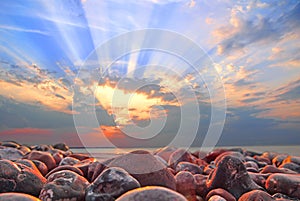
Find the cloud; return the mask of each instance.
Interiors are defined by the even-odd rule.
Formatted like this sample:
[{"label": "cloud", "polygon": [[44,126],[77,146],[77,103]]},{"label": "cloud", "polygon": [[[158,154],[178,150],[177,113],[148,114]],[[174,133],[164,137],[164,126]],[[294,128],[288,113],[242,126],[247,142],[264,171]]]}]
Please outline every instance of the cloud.
[{"label": "cloud", "polygon": [[244,48],[250,45],[259,43],[262,44],[270,43],[273,41],[277,41],[281,39],[284,35],[296,29],[299,25],[299,20],[295,20],[299,17],[300,4],[296,4],[291,10],[278,10],[278,12],[282,12],[281,17],[272,17],[268,16],[256,15],[249,15],[242,10],[237,6],[232,8],[229,21],[230,21],[230,24],[220,27],[214,30],[213,33],[214,36],[219,42],[217,49],[218,54],[229,54],[229,55],[233,52],[244,51]]},{"label": "cloud", "polygon": [[34,33],[44,35],[49,35],[49,33],[48,32],[34,29],[28,29],[15,26],[4,25],[0,25],[0,29],[2,29],[12,31],[25,32],[30,33]]}]

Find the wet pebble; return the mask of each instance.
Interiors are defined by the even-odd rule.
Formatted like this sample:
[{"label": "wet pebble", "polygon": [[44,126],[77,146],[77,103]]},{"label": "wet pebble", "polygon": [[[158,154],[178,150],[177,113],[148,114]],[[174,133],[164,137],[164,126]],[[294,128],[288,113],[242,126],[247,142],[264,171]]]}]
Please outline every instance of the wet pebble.
[{"label": "wet pebble", "polygon": [[47,152],[45,152],[33,150],[34,151],[32,151],[25,157],[23,158],[26,158],[30,160],[38,160],[42,162],[47,166],[48,170],[51,170],[56,167],[56,162],[51,154]]},{"label": "wet pebble", "polygon": [[187,199],[182,195],[177,192],[167,188],[158,186],[150,186],[146,187],[135,189],[126,193],[119,197],[116,201],[187,201]]},{"label": "wet pebble", "polygon": [[116,167],[111,167],[102,172],[87,188],[86,191],[86,195],[85,200],[87,201],[91,201],[96,200],[100,197],[106,196],[116,198],[128,191],[136,188],[140,187],[140,185],[138,181],[127,173],[124,169]]},{"label": "wet pebble", "polygon": [[177,173],[175,177],[176,183],[176,190],[187,198],[187,200],[192,201],[196,201],[196,184],[194,178],[194,177],[190,172],[184,171],[180,171],[182,172]]}]

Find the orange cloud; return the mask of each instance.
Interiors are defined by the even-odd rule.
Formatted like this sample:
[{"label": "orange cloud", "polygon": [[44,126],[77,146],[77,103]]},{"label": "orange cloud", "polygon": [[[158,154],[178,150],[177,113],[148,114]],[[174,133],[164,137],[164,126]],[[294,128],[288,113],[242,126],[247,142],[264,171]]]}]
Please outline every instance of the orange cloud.
[{"label": "orange cloud", "polygon": [[159,110],[152,109],[156,106],[168,104],[169,105],[176,105],[178,104],[163,100],[162,97],[149,97],[149,95],[144,93],[134,91],[130,91],[123,89],[116,88],[106,83],[106,84],[95,87],[95,96],[98,100],[100,105],[111,114],[115,114],[115,121],[118,125],[122,126],[123,125],[132,124],[132,119],[139,120],[149,120],[147,119],[162,117],[160,116],[165,114]]},{"label": "orange cloud", "polygon": [[0,91],[0,95],[17,100],[17,101],[33,105],[38,103],[44,106],[49,109],[61,112],[71,113],[69,106],[72,102],[72,95],[70,91],[66,87],[61,85],[50,79],[47,79],[42,82],[37,84],[24,81],[18,85],[11,83],[6,81],[0,80],[1,86]]},{"label": "orange cloud", "polygon": [[48,129],[32,128],[14,128],[16,129],[11,129],[0,132],[0,135],[17,135],[22,134],[22,135],[26,134],[35,135],[47,135],[52,134],[53,130],[52,129]]}]

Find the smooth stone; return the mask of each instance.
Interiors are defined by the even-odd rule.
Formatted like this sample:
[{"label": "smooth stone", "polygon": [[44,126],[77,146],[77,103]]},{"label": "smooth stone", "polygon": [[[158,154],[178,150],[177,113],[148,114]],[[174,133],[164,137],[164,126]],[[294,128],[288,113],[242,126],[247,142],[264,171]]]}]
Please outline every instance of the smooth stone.
[{"label": "smooth stone", "polygon": [[300,165],[297,164],[292,162],[289,162],[287,163],[282,164],[278,167],[280,168],[284,168],[289,169],[298,173],[300,173]]},{"label": "smooth stone", "polygon": [[56,172],[52,174],[48,177],[47,182],[43,187],[40,193],[39,197],[42,201],[55,200],[65,200],[84,201],[85,194],[85,190],[89,183],[85,178],[72,171],[66,170],[61,170],[63,171]]},{"label": "smooth stone", "polygon": [[244,153],[245,156],[248,156],[253,157],[257,155],[257,156],[261,156],[262,154],[262,153],[254,151],[249,150],[245,150]]},{"label": "smooth stone", "polygon": [[214,149],[214,150],[210,152],[203,158],[206,162],[211,163],[209,162],[213,161],[221,154],[228,151],[227,149]]},{"label": "smooth stone", "polygon": [[41,201],[41,200],[31,195],[27,194],[14,192],[9,192],[11,193],[1,193],[0,196],[0,201]]},{"label": "smooth stone", "polygon": [[117,157],[111,161],[108,165],[108,167],[118,167],[122,168],[138,180],[141,186],[163,186],[172,189],[176,189],[176,185],[175,181],[174,176],[167,168],[150,153],[148,151],[138,150],[139,151],[134,151],[124,155]]},{"label": "smooth stone", "polygon": [[220,160],[223,160],[221,159],[225,156],[229,156],[234,157],[240,159],[243,163],[245,162],[245,158],[241,153],[237,152],[229,151],[227,151],[223,153],[218,156],[214,161],[217,166]]},{"label": "smooth stone", "polygon": [[203,173],[203,169],[201,169],[198,165],[188,162],[179,162],[181,163],[177,163],[179,164],[177,165],[175,170],[176,172],[177,173],[181,171],[188,171],[193,174],[201,174]]},{"label": "smooth stone", "polygon": [[24,145],[22,145],[17,149],[21,151],[22,151],[24,155],[29,154],[27,153],[31,152],[31,149],[28,147]]},{"label": "smooth stone", "polygon": [[19,144],[13,141],[5,141],[1,143],[1,146],[9,147],[14,148],[18,148],[21,146]]},{"label": "smooth stone", "polygon": [[64,158],[60,161],[59,166],[66,165],[71,165],[72,166],[80,162],[81,161],[75,158],[71,157],[68,157],[70,156]]},{"label": "smooth stone", "polygon": [[186,197],[188,201],[196,201],[196,184],[195,182],[194,177],[190,172],[184,171],[180,171],[182,172],[177,173],[175,177],[176,183],[176,191],[180,193]]},{"label": "smooth stone", "polygon": [[277,167],[281,165],[284,160],[285,159],[286,159],[288,155],[286,154],[280,154],[276,156],[272,159],[272,164],[276,166]]},{"label": "smooth stone", "polygon": [[24,153],[21,151],[15,148],[9,147],[7,147],[3,149],[0,149],[0,159],[2,159],[15,160],[20,159],[24,157]]},{"label": "smooth stone", "polygon": [[261,173],[277,173],[292,174],[296,174],[298,173],[289,169],[283,168],[278,168],[272,165],[268,165],[264,167],[260,172]]},{"label": "smooth stone", "polygon": [[206,200],[209,200],[212,196],[217,195],[221,196],[222,197],[227,201],[236,201],[236,198],[231,194],[227,191],[221,188],[216,188],[218,189],[214,189],[209,192],[206,197]]},{"label": "smooth stone", "polygon": [[50,145],[40,144],[42,145],[35,145],[30,148],[33,150],[45,152],[50,152],[48,151],[53,150],[53,147]]},{"label": "smooth stone", "polygon": [[87,187],[85,200],[88,201],[92,201],[103,194],[107,194],[111,196],[112,197],[116,198],[128,191],[140,187],[140,185],[138,181],[130,175],[124,169],[116,167],[112,167],[105,170]]},{"label": "smooth stone", "polygon": [[194,177],[196,188],[196,194],[202,197],[205,197],[208,192],[208,187],[207,189],[206,181],[208,177],[207,175],[197,174],[195,174]]},{"label": "smooth stone", "polygon": [[64,166],[59,166],[51,170],[45,177],[46,178],[47,178],[52,174],[56,172],[58,172],[64,170],[69,170],[74,172],[80,175],[81,176],[83,176],[83,172],[78,168],[73,166],[67,165],[62,165]]},{"label": "smooth stone", "polygon": [[87,178],[88,173],[89,165],[95,161],[95,159],[94,158],[90,158],[80,161],[73,166],[78,168],[83,172],[84,176],[85,177]]},{"label": "smooth stone", "polygon": [[254,158],[256,161],[266,163],[267,165],[271,165],[271,161],[268,157],[264,156],[254,156]]},{"label": "smooth stone", "polygon": [[40,172],[32,169],[23,164],[19,163],[18,164],[8,160],[0,160],[0,193],[9,192],[16,192],[27,193],[32,195],[37,196],[42,188],[46,180],[40,173]]},{"label": "smooth stone", "polygon": [[91,163],[88,168],[87,179],[91,182],[95,180],[101,173],[104,170],[105,166],[101,163],[97,161],[96,161],[92,163]]},{"label": "smooth stone", "polygon": [[270,176],[269,172],[268,174],[254,173],[250,172],[248,173],[250,177],[255,183],[264,188],[265,186],[266,179]]},{"label": "smooth stone", "polygon": [[64,156],[62,153],[56,152],[57,153],[52,153],[52,155],[56,163],[56,165],[60,165],[58,164],[63,160]]},{"label": "smooth stone", "polygon": [[124,194],[115,201],[188,201],[185,197],[177,192],[167,188],[158,186],[146,186],[148,187],[138,188],[130,191]]},{"label": "smooth stone", "polygon": [[240,159],[233,156],[228,155],[224,155],[221,159],[220,158],[216,168],[211,172],[208,179],[207,178],[207,183],[206,183],[209,189],[221,188],[226,190],[232,194],[237,200],[242,194],[251,190],[262,189],[262,188],[255,183],[250,177],[244,165]]},{"label": "smooth stone", "polygon": [[298,174],[296,175],[292,174],[288,174],[277,173],[270,175],[266,181],[265,188],[266,186],[267,191],[271,193],[271,194],[278,193],[282,193],[287,195],[291,197],[295,197],[299,199],[300,199],[300,175]]},{"label": "smooth stone", "polygon": [[300,165],[300,157],[296,156],[289,156],[282,162],[284,163],[288,163],[292,162],[297,164]]},{"label": "smooth stone", "polygon": [[194,161],[193,159],[195,158],[192,154],[187,151],[183,149],[178,149],[175,151],[170,155],[168,163],[169,167],[173,168],[175,170],[176,167],[178,163],[183,162],[189,162],[193,163]]},{"label": "smooth stone", "polygon": [[258,170],[259,168],[256,162],[250,161],[245,162],[244,164],[246,168],[250,167],[255,169]]},{"label": "smooth stone", "polygon": [[25,157],[24,158],[31,160],[38,160],[42,162],[47,166],[48,170],[51,170],[56,167],[56,162],[51,154],[47,152],[45,152],[33,150],[34,151],[32,151]]},{"label": "smooth stone", "polygon": [[58,144],[54,144],[53,147],[53,148],[58,149],[64,151],[68,151],[69,150],[69,146],[68,146],[64,143],[56,143]]},{"label": "smooth stone", "polygon": [[238,200],[239,201],[273,201],[275,200],[271,195],[264,191],[260,190],[255,190],[248,192],[242,195]]},{"label": "smooth stone", "polygon": [[208,201],[226,201],[226,199],[218,195],[214,195],[211,197],[210,198]]},{"label": "smooth stone", "polygon": [[34,170],[35,171],[37,171],[41,173],[34,163],[30,160],[26,159],[21,159],[14,161],[18,166],[18,163],[21,164],[25,165],[30,168]]},{"label": "smooth stone", "polygon": [[154,150],[154,155],[156,155],[160,157],[166,161],[168,162],[170,157],[173,152],[177,150],[177,148],[171,147],[164,147],[159,149],[155,151]]},{"label": "smooth stone", "polygon": [[31,160],[36,166],[44,177],[48,172],[48,169],[46,165],[44,165],[46,164],[42,162],[37,160]]},{"label": "smooth stone", "polygon": [[273,195],[271,196],[277,200],[286,201],[294,200],[295,201],[299,201],[299,199],[297,198],[292,198],[284,194],[280,193],[276,193]]}]

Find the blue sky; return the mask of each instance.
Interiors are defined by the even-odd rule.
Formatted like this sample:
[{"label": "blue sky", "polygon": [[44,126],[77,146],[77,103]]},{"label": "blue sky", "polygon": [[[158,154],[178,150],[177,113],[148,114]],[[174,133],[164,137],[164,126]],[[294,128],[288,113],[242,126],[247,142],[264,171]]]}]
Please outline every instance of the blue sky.
[{"label": "blue sky", "polygon": [[[30,144],[65,141],[73,146],[82,144],[76,131],[84,132],[83,141],[90,146],[108,146],[107,139],[117,146],[133,146],[138,144],[146,146],[166,146],[177,132],[181,117],[179,111],[181,107],[192,108],[191,97],[195,94],[201,115],[200,119],[193,115],[187,119],[191,122],[201,121],[195,137],[191,134],[196,146],[200,146],[210,123],[212,102],[219,99],[226,100],[226,117],[223,131],[219,143],[223,145],[280,144],[300,144],[300,34],[300,5],[298,1],[244,1],[224,0],[220,1],[174,0],[111,1],[74,0],[73,1],[1,0],[0,6],[0,140],[15,140]],[[211,67],[207,70],[204,65],[195,70],[181,60],[165,52],[150,50],[133,52],[118,59],[103,75],[99,76],[99,66],[93,66],[94,59],[99,59],[99,54],[109,62],[122,47],[142,47],[141,41],[147,42],[147,34],[131,43],[123,41],[121,45],[100,50],[101,45],[115,37],[134,31],[144,29],[160,29],[184,36],[202,48],[205,58],[209,59]],[[99,125],[75,125],[72,116],[84,112],[89,113],[87,104],[73,105],[79,92],[83,104],[87,91],[91,91],[95,99],[94,106]],[[146,127],[151,120],[158,123],[166,120],[160,135],[145,141],[140,139],[143,134],[139,132],[133,134],[136,139],[124,135],[119,129],[130,129],[135,125]],[[184,56],[197,56],[198,52],[194,52],[180,40],[174,40],[158,34],[151,42],[162,47],[183,48]],[[216,74],[224,90],[224,97],[217,93],[215,97],[209,97],[210,90],[204,89],[205,81],[201,80],[201,75]],[[117,98],[127,100],[112,103],[113,94],[117,94]],[[90,75],[87,80],[84,73]],[[140,85],[145,87],[136,89]]]}]

